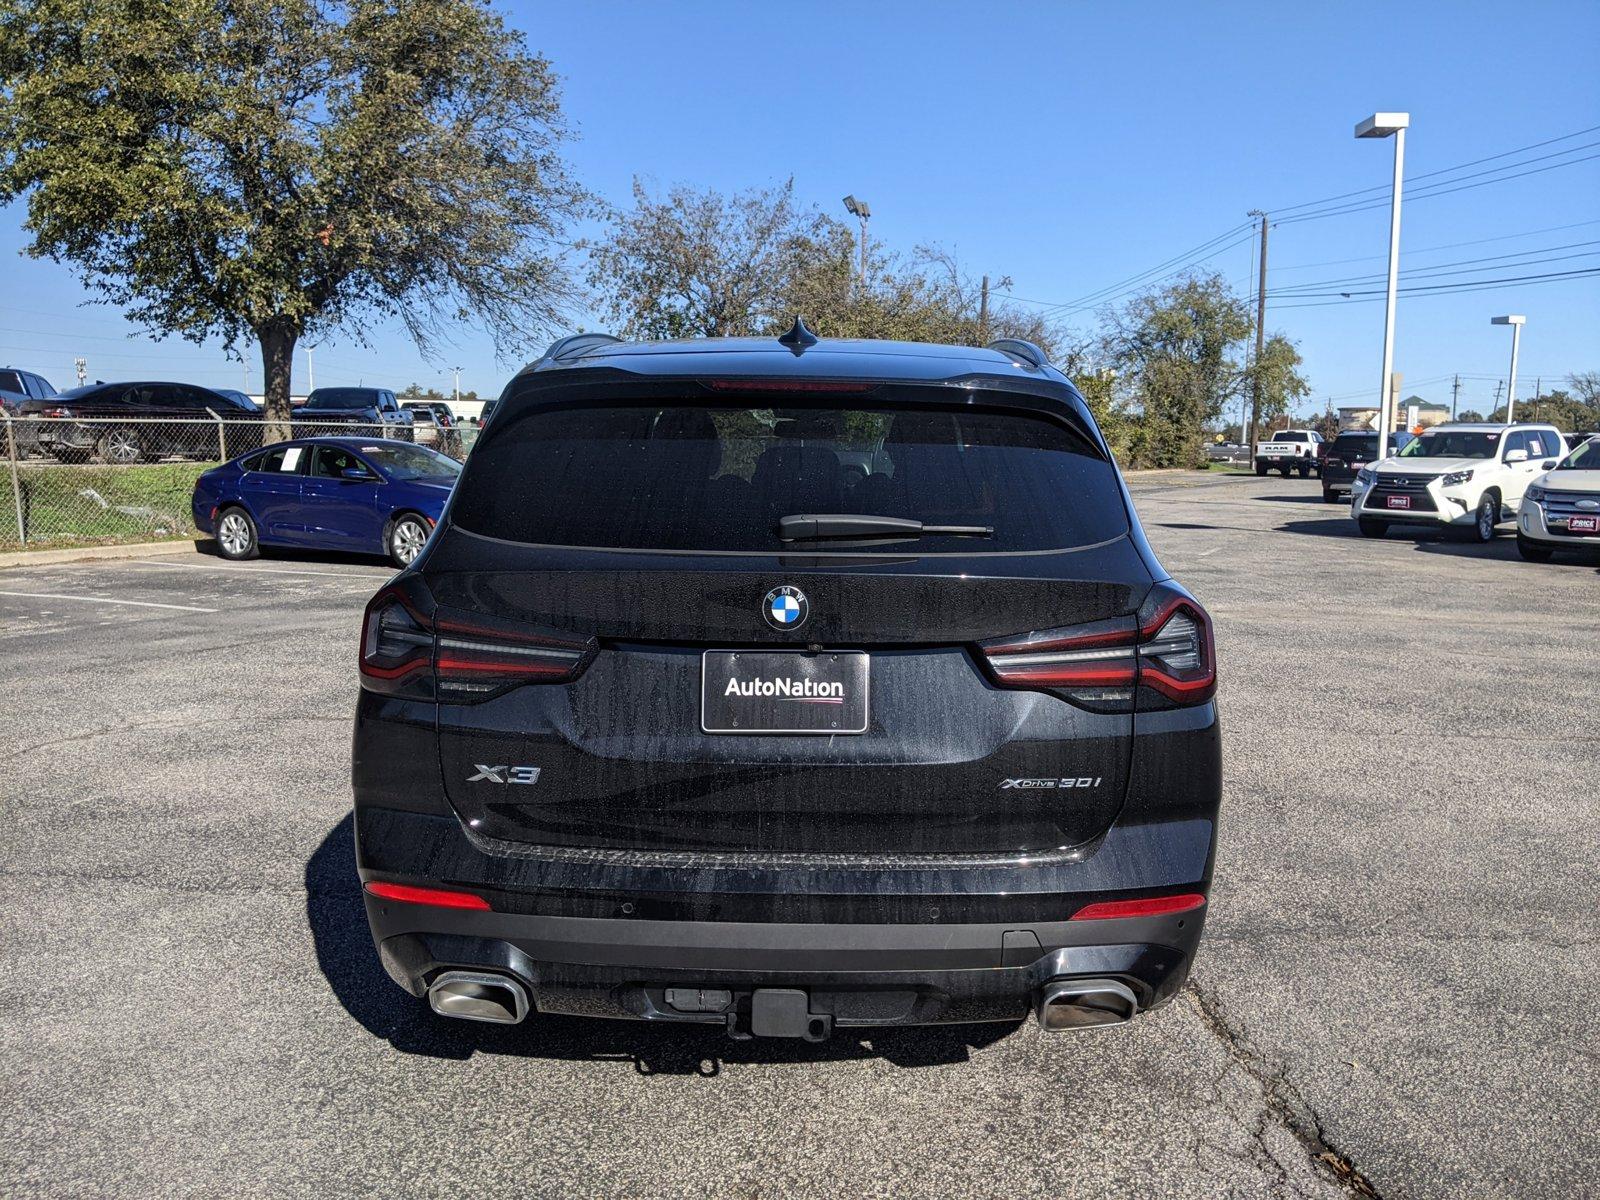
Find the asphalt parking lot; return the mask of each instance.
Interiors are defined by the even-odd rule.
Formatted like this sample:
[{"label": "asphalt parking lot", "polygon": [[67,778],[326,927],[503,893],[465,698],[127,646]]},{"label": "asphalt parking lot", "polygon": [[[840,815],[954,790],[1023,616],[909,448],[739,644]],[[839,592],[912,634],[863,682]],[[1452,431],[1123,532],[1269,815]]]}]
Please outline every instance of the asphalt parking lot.
[{"label": "asphalt parking lot", "polygon": [[5,680],[0,881],[1,1190],[8,1195],[731,1195],[1548,1196],[1596,1194],[1600,961],[1595,930],[1600,838],[1600,560],[1522,563],[1508,531],[1483,548],[1443,534],[1364,541],[1312,481],[1212,474],[1140,480],[1135,496],[1164,563],[1210,607],[1218,631],[1227,750],[1224,822],[1211,916],[1190,991],[1125,1028],[1050,1038],[1029,1025],[901,1031],[815,1045],[736,1041],[688,1030],[547,1018],[514,1029],[443,1023],[386,980],[368,939],[351,860],[348,759],[357,624],[364,601],[389,571],[377,562],[299,557],[230,565],[185,548],[165,558],[0,571],[0,644]]}]

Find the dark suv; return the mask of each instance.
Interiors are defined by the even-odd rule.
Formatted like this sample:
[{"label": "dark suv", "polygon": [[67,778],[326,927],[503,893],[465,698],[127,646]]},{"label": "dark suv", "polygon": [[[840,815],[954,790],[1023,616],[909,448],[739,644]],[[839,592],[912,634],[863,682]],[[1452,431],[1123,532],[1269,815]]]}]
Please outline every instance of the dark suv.
[{"label": "dark suv", "polygon": [[314,388],[301,407],[294,410],[293,420],[296,436],[351,433],[347,426],[356,425],[366,426],[365,435],[414,441],[414,424],[412,414],[401,407],[394,393],[387,389],[359,387]]},{"label": "dark suv", "polygon": [[129,464],[176,455],[200,459],[226,457],[226,451],[240,452],[261,445],[261,412],[200,386],[170,382],[97,382],[23,405],[23,413],[45,419],[36,422],[39,447],[64,462],[85,462],[93,455],[110,464]]},{"label": "dark suv", "polygon": [[[1321,472],[1323,500],[1327,503],[1347,502],[1358,472],[1375,459],[1377,452],[1377,432],[1341,431],[1326,448]],[[1413,435],[1405,431],[1398,431],[1390,435],[1388,447],[1389,454],[1397,454],[1413,439]]]},{"label": "dark suv", "polygon": [[1208,615],[1155,561],[1101,434],[1075,389],[1028,343],[999,341],[989,348],[816,340],[801,324],[782,338],[626,344],[600,334],[565,339],[508,384],[426,549],[368,603],[362,635],[353,770],[359,872],[379,957],[392,979],[446,1016],[512,1023],[535,1011],[721,1025],[732,1034],[822,1038],[836,1028],[1036,1018],[1048,1030],[1115,1023],[1172,998],[1186,978],[1201,932],[1212,866],[1221,772],[1212,633]]}]

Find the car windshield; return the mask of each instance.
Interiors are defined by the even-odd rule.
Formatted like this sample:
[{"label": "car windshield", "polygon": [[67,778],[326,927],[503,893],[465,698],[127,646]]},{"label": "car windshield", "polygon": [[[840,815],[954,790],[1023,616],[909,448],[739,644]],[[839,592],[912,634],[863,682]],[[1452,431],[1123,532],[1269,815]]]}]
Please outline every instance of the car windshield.
[{"label": "car windshield", "polygon": [[1500,445],[1500,435],[1498,431],[1449,430],[1426,433],[1409,442],[1400,452],[1401,457],[1425,457],[1485,459],[1494,457]]},{"label": "car windshield", "polygon": [[1563,460],[1557,465],[1556,470],[1585,470],[1600,471],[1600,437],[1580,444]]},{"label": "car windshield", "polygon": [[555,409],[518,415],[480,442],[458,492],[455,521],[469,531],[523,543],[650,550],[780,552],[794,548],[780,536],[780,519],[799,514],[845,514],[985,529],[979,543],[944,529],[921,537],[917,552],[1004,552],[1049,550],[1095,544],[1127,533],[1128,523],[1114,468],[1081,433],[1039,417],[932,407],[893,411],[669,406]]},{"label": "car windshield", "polygon": [[378,392],[369,389],[353,388],[336,388],[334,389],[317,389],[308,398],[306,406],[319,409],[359,409],[378,406]]},{"label": "car windshield", "polygon": [[427,448],[403,443],[389,444],[367,444],[359,447],[360,453],[392,479],[402,481],[422,479],[438,479],[453,480],[460,472],[462,465],[455,460]]}]

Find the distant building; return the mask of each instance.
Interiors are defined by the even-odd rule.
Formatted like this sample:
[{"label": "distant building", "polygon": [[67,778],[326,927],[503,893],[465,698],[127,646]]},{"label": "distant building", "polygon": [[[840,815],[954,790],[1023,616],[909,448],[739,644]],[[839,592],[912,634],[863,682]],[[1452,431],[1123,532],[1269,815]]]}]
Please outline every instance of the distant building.
[{"label": "distant building", "polygon": [[[1448,406],[1426,401],[1419,396],[1413,395],[1400,402],[1395,413],[1394,430],[1419,427],[1430,428],[1449,420],[1450,411]],[[1338,426],[1341,431],[1359,430],[1368,431],[1376,429],[1380,416],[1375,406],[1358,406],[1338,408]],[[1415,408],[1415,422],[1409,422],[1408,417]]]}]

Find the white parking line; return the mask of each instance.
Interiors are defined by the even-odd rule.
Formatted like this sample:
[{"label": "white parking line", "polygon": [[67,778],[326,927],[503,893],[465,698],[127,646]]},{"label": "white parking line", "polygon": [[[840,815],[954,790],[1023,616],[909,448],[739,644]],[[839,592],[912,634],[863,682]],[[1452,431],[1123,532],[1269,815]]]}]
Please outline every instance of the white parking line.
[{"label": "white parking line", "polygon": [[304,575],[335,578],[368,580],[380,578],[389,572],[374,573],[321,571],[214,563],[136,561],[127,565],[145,567],[222,570],[238,573],[269,573],[291,575]]},{"label": "white parking line", "polygon": [[56,600],[141,607],[208,614],[214,614],[220,610],[208,608],[160,603],[47,593],[0,591],[0,596]]}]

